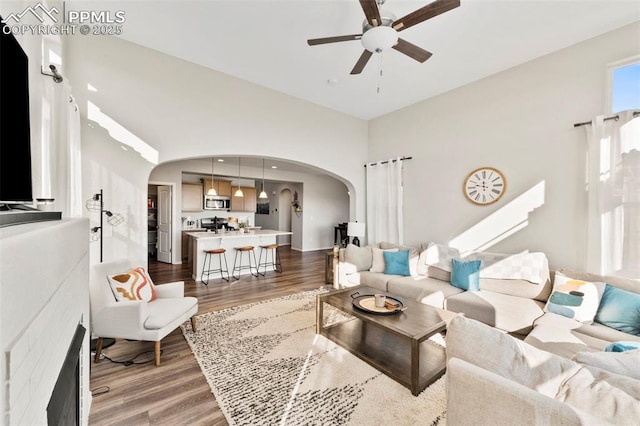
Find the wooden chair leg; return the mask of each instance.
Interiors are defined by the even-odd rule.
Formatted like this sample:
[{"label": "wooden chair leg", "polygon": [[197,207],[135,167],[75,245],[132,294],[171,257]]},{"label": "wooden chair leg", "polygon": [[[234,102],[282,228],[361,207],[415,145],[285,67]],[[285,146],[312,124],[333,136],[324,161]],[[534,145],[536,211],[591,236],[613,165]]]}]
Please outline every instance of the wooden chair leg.
[{"label": "wooden chair leg", "polygon": [[156,341],[154,347],[155,345],[155,365],[158,366],[160,365],[160,359],[161,347],[161,343],[160,341]]},{"label": "wooden chair leg", "polygon": [[97,338],[96,349],[94,360],[95,363],[98,363],[100,361],[100,357],[103,346],[104,340],[102,337]]},{"label": "wooden chair leg", "polygon": [[191,320],[192,330],[195,334],[196,330],[196,320],[195,315],[191,317]]}]

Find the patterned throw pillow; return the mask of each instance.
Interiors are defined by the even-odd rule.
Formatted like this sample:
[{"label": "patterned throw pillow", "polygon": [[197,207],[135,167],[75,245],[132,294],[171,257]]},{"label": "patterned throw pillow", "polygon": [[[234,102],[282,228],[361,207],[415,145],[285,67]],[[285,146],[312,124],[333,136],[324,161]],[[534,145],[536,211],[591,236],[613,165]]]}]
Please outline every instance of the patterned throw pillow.
[{"label": "patterned throw pillow", "polygon": [[133,301],[140,300],[149,302],[156,299],[157,295],[154,284],[144,268],[140,267],[121,274],[112,275],[107,277],[115,297],[117,301]]},{"label": "patterned throw pillow", "polygon": [[596,283],[579,280],[556,273],[554,281],[554,285],[552,293],[544,309],[545,312],[550,312],[564,316],[588,324],[592,323],[596,314],[600,302],[600,298],[604,288],[604,283]]}]

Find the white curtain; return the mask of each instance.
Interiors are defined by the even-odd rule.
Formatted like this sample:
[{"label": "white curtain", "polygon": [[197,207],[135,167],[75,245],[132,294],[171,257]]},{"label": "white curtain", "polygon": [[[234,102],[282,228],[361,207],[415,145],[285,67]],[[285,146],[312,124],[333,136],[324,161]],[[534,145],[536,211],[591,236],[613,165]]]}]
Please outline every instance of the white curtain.
[{"label": "white curtain", "polygon": [[588,195],[588,216],[586,268],[589,272],[635,278],[640,278],[640,117],[634,118],[632,110],[618,113],[619,120],[604,120],[604,116],[599,116],[592,120],[592,124],[586,126],[588,141],[587,187]]},{"label": "white curtain", "polygon": [[371,244],[382,242],[387,242],[399,244],[403,244],[403,191],[402,176],[403,162],[401,158],[387,160],[389,161],[368,164],[366,168],[367,202],[367,242]]}]

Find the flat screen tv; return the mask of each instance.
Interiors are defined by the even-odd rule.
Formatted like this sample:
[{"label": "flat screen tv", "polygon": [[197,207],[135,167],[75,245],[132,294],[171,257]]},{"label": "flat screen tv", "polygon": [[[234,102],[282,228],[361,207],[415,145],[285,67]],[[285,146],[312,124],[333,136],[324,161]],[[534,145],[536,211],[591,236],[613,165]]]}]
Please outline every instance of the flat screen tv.
[{"label": "flat screen tv", "polygon": [[[14,36],[0,31],[0,203],[4,205],[27,203],[33,203],[29,101],[28,57]],[[0,30],[6,25],[0,22]]]}]

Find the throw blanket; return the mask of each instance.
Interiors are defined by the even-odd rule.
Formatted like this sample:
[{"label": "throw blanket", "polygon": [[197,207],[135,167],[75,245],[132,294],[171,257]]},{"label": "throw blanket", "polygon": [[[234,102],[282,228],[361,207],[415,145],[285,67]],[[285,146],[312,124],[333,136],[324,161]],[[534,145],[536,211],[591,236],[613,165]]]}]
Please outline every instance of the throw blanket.
[{"label": "throw blanket", "polygon": [[474,260],[481,260],[480,278],[491,279],[514,279],[525,280],[535,284],[543,284],[549,280],[549,271],[548,262],[545,254],[540,252],[529,253],[507,254],[484,252],[475,252],[462,259],[458,250],[454,248],[434,243],[430,243],[425,251],[421,254],[419,263],[451,272],[451,258],[457,258],[465,261]]}]

